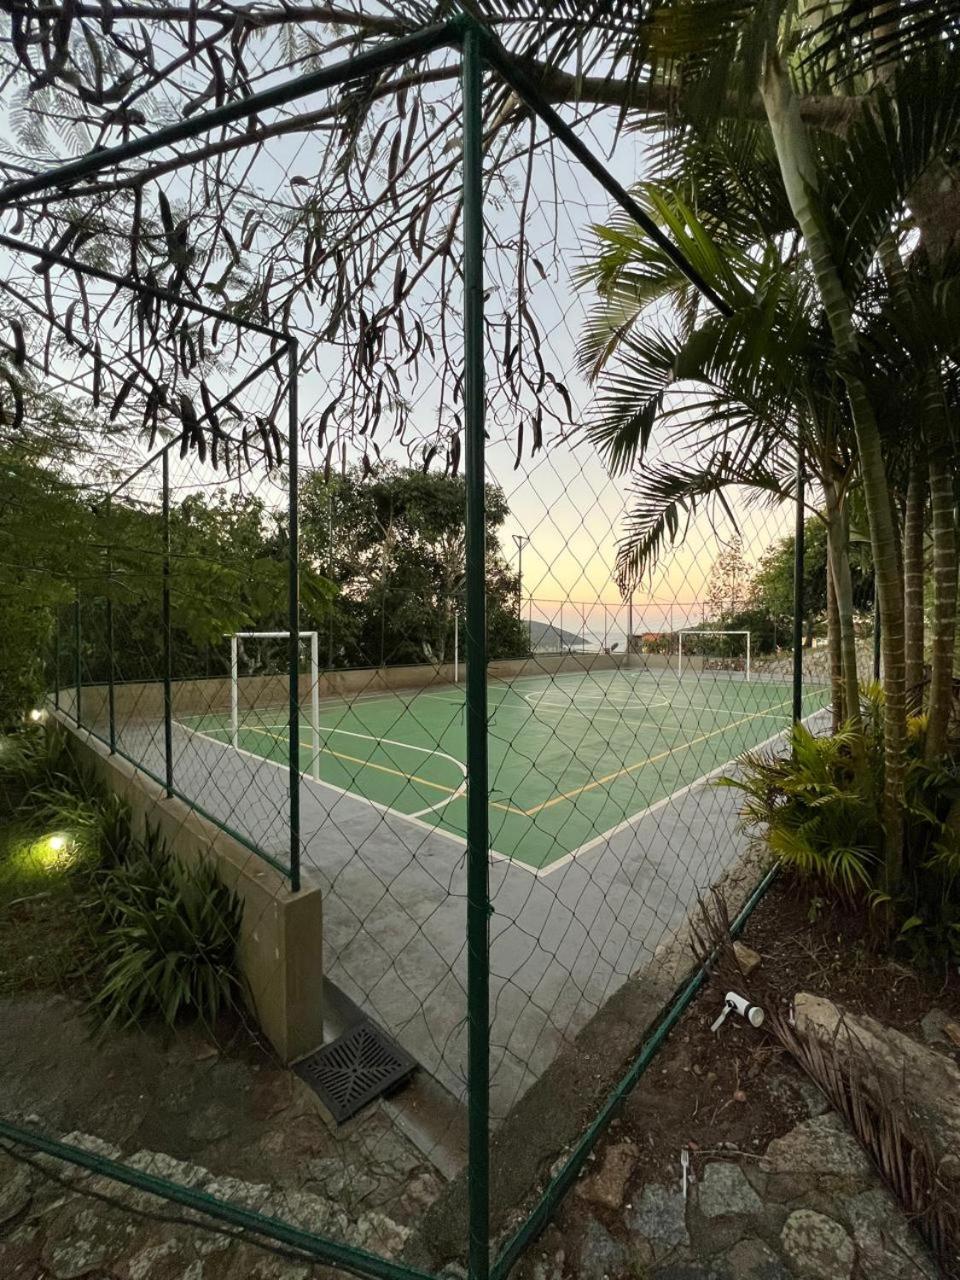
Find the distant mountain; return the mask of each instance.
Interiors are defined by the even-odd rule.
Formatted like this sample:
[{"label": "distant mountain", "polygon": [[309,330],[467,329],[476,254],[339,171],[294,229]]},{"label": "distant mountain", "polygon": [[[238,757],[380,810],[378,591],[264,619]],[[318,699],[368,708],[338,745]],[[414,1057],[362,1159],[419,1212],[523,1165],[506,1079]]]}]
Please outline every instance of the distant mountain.
[{"label": "distant mountain", "polygon": [[584,648],[584,641],[582,636],[539,621],[532,620],[528,623],[531,647],[534,651],[555,652],[572,648]]}]

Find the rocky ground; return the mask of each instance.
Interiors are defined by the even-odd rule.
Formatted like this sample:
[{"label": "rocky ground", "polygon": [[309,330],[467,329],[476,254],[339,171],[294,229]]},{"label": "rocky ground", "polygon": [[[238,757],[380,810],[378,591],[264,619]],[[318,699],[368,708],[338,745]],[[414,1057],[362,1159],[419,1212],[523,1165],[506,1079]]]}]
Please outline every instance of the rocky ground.
[{"label": "rocky ground", "polygon": [[[550,1226],[516,1267],[513,1280],[929,1280],[960,1277],[960,1268],[940,1270],[841,1118],[774,1039],[733,1016],[712,1031],[727,983],[715,974],[682,1019],[613,1124]],[[338,1130],[331,1126],[308,1087],[253,1047],[229,1055],[189,1033],[169,1042],[139,1033],[94,1041],[69,1000],[40,996],[0,1001],[0,1116],[302,1228],[396,1259],[443,1181],[380,1103]],[[0,1144],[0,1280],[316,1280],[333,1274],[295,1254],[269,1249],[192,1218],[189,1210],[52,1160]],[[899,963],[879,962],[838,919],[815,915],[783,885],[770,894],[751,920],[745,939],[753,950],[749,994],[772,1010],[803,990],[842,997],[875,1064],[883,1058],[876,1036],[893,1046],[890,1069],[907,1088],[904,1114],[937,1127],[931,1144],[946,1162],[960,1141],[960,990],[956,981],[934,985]],[[825,1018],[826,1003],[816,995],[805,998],[806,1019]]]},{"label": "rocky ground", "polygon": [[557,1220],[518,1269],[517,1280],[707,1280],[931,1280],[940,1273],[839,1116],[820,1110],[771,1143],[760,1156],[733,1151],[694,1155],[686,1197],[679,1167],[675,1179],[638,1186],[631,1181],[641,1154],[633,1141],[614,1138],[591,1173],[582,1179]]},{"label": "rocky ground", "polygon": [[[960,984],[955,976],[924,975],[897,961],[879,958],[866,943],[861,922],[827,911],[781,879],[747,923],[737,978],[718,973],[708,981],[630,1096],[550,1227],[516,1269],[515,1280],[917,1280],[960,1277],[960,1255],[940,1269],[849,1128],[775,1037],[731,1015],[716,1032],[714,1024],[730,982],[770,1012],[803,1006],[805,1023],[818,1024],[827,1043],[839,1036],[826,995],[842,1001],[844,1024],[882,1088],[937,1162],[945,1195],[956,1196],[960,1129]],[[680,1157],[685,1149],[689,1160],[686,1195]]]},{"label": "rocky ground", "polygon": [[[443,1180],[399,1128],[389,1108],[378,1103],[338,1129],[329,1122],[312,1091],[294,1075],[248,1045],[242,1054],[222,1054],[200,1035],[185,1033],[169,1042],[151,1034],[112,1034],[98,1041],[67,999],[46,996],[0,1002],[0,1115],[11,1122],[90,1148],[138,1168],[388,1257],[397,1254],[425,1208],[438,1194]],[[302,1262],[281,1258],[185,1221],[178,1208],[46,1158],[25,1164],[26,1150],[0,1146],[0,1280],[115,1280],[292,1280],[321,1273]]]}]

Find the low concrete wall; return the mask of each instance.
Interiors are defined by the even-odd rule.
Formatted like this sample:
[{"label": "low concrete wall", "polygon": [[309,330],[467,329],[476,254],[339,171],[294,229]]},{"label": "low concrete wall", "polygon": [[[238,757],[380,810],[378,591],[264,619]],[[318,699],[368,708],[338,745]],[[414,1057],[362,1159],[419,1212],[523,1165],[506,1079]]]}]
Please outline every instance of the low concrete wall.
[{"label": "low concrete wall", "polygon": [[572,673],[579,674],[617,670],[628,665],[624,655],[570,653],[566,654],[552,654],[544,653],[517,660],[502,660],[491,662],[488,666],[489,677],[495,679],[510,679],[539,676],[549,676]]},{"label": "low concrete wall", "polygon": [[[453,663],[329,671],[319,676],[319,698],[348,698],[364,694],[452,685],[455,677]],[[626,655],[574,654],[542,654],[520,659],[494,661],[487,666],[490,680],[614,671],[628,665]],[[173,681],[172,690],[174,719],[230,711],[230,680],[225,677]],[[162,720],[164,705],[163,683],[159,680],[117,683],[114,698],[117,722]],[[286,708],[288,698],[287,681],[283,676],[244,676],[239,679],[239,708]],[[91,726],[108,723],[108,687],[103,684],[91,684],[81,688],[80,719]],[[60,689],[60,708],[73,717],[77,693],[71,686]],[[642,669],[642,664],[665,665],[668,660],[634,656],[629,665]],[[309,676],[300,674],[300,701],[305,704],[310,696]],[[459,665],[459,680],[465,679],[466,664]]]},{"label": "low concrete wall", "polygon": [[[678,664],[678,655],[650,654],[632,652],[630,664],[632,670],[643,670],[660,671],[669,670],[676,672]],[[703,671],[706,660],[702,655],[689,655],[685,654],[683,660],[684,669],[688,671]]]},{"label": "low concrete wall", "polygon": [[167,798],[163,789],[118,756],[111,756],[102,742],[53,713],[70,734],[80,762],[93,768],[111,792],[124,796],[131,808],[137,830],[148,824],[159,829],[172,852],[186,863],[205,858],[214,859],[223,882],[236,891],[243,903],[239,958],[254,1016],[282,1060],[289,1063],[318,1048],[323,1042],[322,896],[319,887],[305,886],[295,895],[283,875],[177,798]]}]

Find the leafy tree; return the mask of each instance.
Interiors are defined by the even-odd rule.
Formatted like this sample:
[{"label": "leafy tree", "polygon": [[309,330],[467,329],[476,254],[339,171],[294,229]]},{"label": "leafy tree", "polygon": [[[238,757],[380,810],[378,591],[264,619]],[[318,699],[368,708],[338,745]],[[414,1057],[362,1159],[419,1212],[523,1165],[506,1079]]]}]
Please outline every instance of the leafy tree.
[{"label": "leafy tree", "polygon": [[[32,453],[8,451],[0,456],[0,625],[6,640],[0,648],[0,722],[15,724],[49,687],[56,626],[60,625],[61,682],[74,681],[73,623],[75,600],[81,600],[81,671],[84,681],[103,682],[109,677],[106,601],[113,601],[115,677],[128,680],[157,680],[163,672],[162,606],[164,531],[160,512],[117,497],[108,503]],[[289,575],[285,522],[252,495],[222,492],[212,501],[199,493],[189,494],[171,510],[170,537],[171,615],[175,674],[180,678],[226,674],[229,664],[224,634],[245,629],[286,630]],[[301,569],[301,623],[318,628],[331,604],[332,589],[320,575]]]},{"label": "leafy tree", "polygon": [[[849,538],[849,503],[837,494],[833,463],[849,451],[866,510],[881,619],[884,679],[884,809],[888,884],[895,888],[904,871],[905,665],[907,650],[899,520],[905,469],[918,467],[929,483],[931,535],[940,566],[934,586],[934,659],[926,749],[930,758],[944,748],[955,649],[958,534],[955,509],[957,396],[955,326],[948,318],[956,299],[960,115],[955,42],[900,40],[899,5],[884,8],[888,44],[897,50],[879,72],[860,39],[846,42],[842,22],[865,5],[841,4],[811,23],[800,9],[766,0],[755,5],[694,0],[663,0],[639,18],[626,6],[615,6],[622,33],[631,25],[640,38],[607,45],[614,67],[674,85],[678,106],[662,152],[680,155],[680,201],[649,196],[653,213],[682,241],[730,314],[713,325],[714,358],[702,353],[697,370],[708,376],[736,350],[722,340],[750,310],[771,317],[765,331],[755,322],[733,382],[741,404],[753,404],[760,364],[778,366],[791,345],[769,283],[785,268],[822,356],[798,364],[799,379],[766,378],[764,421],[790,423],[808,459],[821,459],[834,600],[846,613],[842,666],[846,715],[860,721],[850,587],[838,551]],[[708,464],[674,483],[672,502],[691,502],[736,481],[771,489],[756,462],[778,438],[775,430],[747,451],[721,434]],[[653,422],[663,411],[663,390],[647,377],[649,410],[607,437],[610,456],[628,458],[646,447]],[[744,132],[727,128],[730,98],[740,101],[745,121],[760,121],[761,155],[772,163],[757,171],[757,148],[744,146]],[[679,312],[684,340],[710,327],[690,305]],[[831,120],[807,98],[814,83],[823,101],[845,114]],[[778,384],[795,408],[786,416],[770,412]],[[680,525],[667,511],[667,476],[662,479],[664,526],[668,534]],[[665,268],[645,299],[668,293]],[[743,253],[759,224],[766,234]],[[694,191],[698,215],[691,218],[689,197]],[[683,284],[674,269],[674,293]],[[786,211],[779,229],[770,223]]]},{"label": "leafy tree", "polygon": [[742,540],[737,534],[720,553],[712,567],[707,586],[706,601],[712,619],[721,619],[736,612],[747,599],[750,583],[750,570],[743,552]]},{"label": "leafy tree", "polygon": [[[795,538],[791,535],[782,539],[764,553],[751,579],[750,598],[753,606],[762,610],[776,621],[780,636],[784,639],[791,633],[794,607]],[[807,646],[811,645],[815,626],[826,618],[828,607],[828,561],[827,530],[823,520],[813,518],[806,520],[804,534],[803,588],[803,622]],[[860,611],[872,608],[873,594],[873,576],[868,557],[855,550],[851,555],[851,579],[855,604]]]},{"label": "leafy tree", "polygon": [[[339,667],[451,661],[455,613],[463,614],[465,573],[465,485],[463,479],[389,465],[366,479],[359,467],[327,481],[318,471],[307,478],[301,489],[301,534],[304,550],[318,572],[327,573],[340,589],[327,621],[328,657]],[[529,636],[516,614],[517,581],[505,562],[497,537],[509,511],[501,488],[486,486],[488,646],[491,658],[522,656],[529,652]]]},{"label": "leafy tree", "polygon": [[75,489],[51,471],[38,466],[28,452],[0,452],[0,636],[0,728],[16,725],[30,707],[37,705],[47,686],[46,656],[50,653],[55,610],[74,597],[78,576],[85,571],[80,550],[87,543],[91,516]]}]

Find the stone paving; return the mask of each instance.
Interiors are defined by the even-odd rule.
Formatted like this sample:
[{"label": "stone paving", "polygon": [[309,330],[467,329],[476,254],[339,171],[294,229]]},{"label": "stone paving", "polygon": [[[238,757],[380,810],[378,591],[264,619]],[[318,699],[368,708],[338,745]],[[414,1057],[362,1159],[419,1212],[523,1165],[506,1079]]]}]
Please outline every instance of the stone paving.
[{"label": "stone paving", "polygon": [[[0,1275],[6,1280],[184,1280],[312,1280],[331,1273],[236,1240],[221,1232],[192,1227],[189,1212],[156,1198],[42,1157],[33,1168],[0,1152]],[[127,1159],[129,1165],[160,1176],[172,1177],[191,1186],[308,1229],[347,1230],[347,1217],[333,1201],[305,1192],[286,1192],[230,1178],[217,1178],[199,1166],[189,1166],[157,1153],[142,1151]],[[401,1246],[407,1230],[371,1210],[351,1225],[358,1242],[388,1254]],[[91,1136],[78,1133],[65,1136],[73,1144],[117,1159],[120,1150]]]},{"label": "stone paving", "polygon": [[673,1184],[649,1184],[631,1191],[631,1175],[639,1156],[635,1143],[612,1141],[595,1170],[581,1179],[556,1221],[514,1271],[513,1280],[933,1280],[941,1274],[842,1120],[823,1106],[784,1136],[773,1140],[761,1156],[745,1159],[737,1152],[694,1161],[688,1195],[684,1198],[679,1177]]},{"label": "stone paving", "polygon": [[[0,1114],[12,1123],[89,1148],[143,1170],[388,1257],[398,1254],[426,1207],[438,1195],[444,1181],[399,1127],[382,1101],[337,1129],[324,1115],[315,1094],[293,1074],[257,1053],[247,1058],[222,1055],[198,1034],[185,1032],[168,1042],[156,1035],[113,1033],[96,1040],[68,1000],[49,997],[0,1001]],[[184,1215],[177,1207],[86,1175],[73,1166],[43,1159],[39,1170],[12,1159],[0,1146],[0,1280],[247,1280],[301,1280],[321,1272],[195,1227],[157,1222],[156,1215]],[[81,1193],[92,1190],[122,1202],[115,1207]],[[66,1190],[45,1170],[68,1182]]]},{"label": "stone paving", "polygon": [[[3,1072],[4,1046],[0,1054],[0,1112],[77,1144],[226,1200],[389,1257],[399,1257],[421,1213],[440,1191],[437,1176],[377,1107],[335,1137],[320,1120],[310,1094],[287,1071],[207,1056],[208,1047],[188,1039],[163,1048],[127,1038],[95,1047],[70,1018],[67,1003],[7,1004],[0,1010],[23,1035],[12,1058],[23,1070]],[[750,1155],[727,1146],[693,1152],[687,1196],[679,1177],[641,1184],[639,1139],[627,1139],[617,1124],[550,1226],[515,1269],[512,1280],[935,1280],[939,1271],[853,1137],[814,1088],[802,1090],[806,1116],[786,1133]],[[33,1168],[0,1151],[0,1280],[317,1280],[331,1272],[198,1227],[187,1211],[44,1157]],[[56,1032],[65,1054],[31,1071],[27,1026],[48,1044]],[[65,1128],[76,1113],[96,1119],[96,1136]],[[23,1107],[28,1096],[43,1115],[31,1115]]]}]

